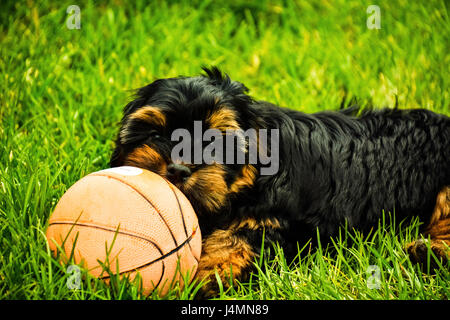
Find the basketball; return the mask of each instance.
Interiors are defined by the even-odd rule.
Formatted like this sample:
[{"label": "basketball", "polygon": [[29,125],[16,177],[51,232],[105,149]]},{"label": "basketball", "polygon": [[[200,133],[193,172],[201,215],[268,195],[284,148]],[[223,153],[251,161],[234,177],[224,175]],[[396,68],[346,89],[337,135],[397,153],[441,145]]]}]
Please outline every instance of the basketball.
[{"label": "basketball", "polygon": [[[79,264],[94,276],[108,281],[110,271],[114,274],[127,275],[132,279],[139,273],[142,280],[143,293],[149,294],[156,289],[163,295],[177,282],[183,287],[183,279],[192,280],[197,268],[201,252],[201,235],[196,215],[189,201],[177,188],[164,178],[149,171],[134,167],[118,167],[91,173],[78,181],[66,191],[57,204],[49,220],[46,236],[51,250],[55,252],[59,251],[66,261],[72,255],[75,264]],[[105,271],[105,266],[109,267],[109,272]]]}]

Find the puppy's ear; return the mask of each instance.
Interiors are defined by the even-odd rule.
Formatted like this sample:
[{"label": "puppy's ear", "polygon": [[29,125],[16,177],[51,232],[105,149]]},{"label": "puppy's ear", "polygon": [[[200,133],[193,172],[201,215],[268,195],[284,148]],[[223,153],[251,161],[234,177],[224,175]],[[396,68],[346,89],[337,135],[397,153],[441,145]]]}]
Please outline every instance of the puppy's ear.
[{"label": "puppy's ear", "polygon": [[124,151],[122,146],[120,143],[119,138],[117,138],[116,143],[116,145],[111,157],[110,162],[110,167],[115,167],[122,166],[124,161]]},{"label": "puppy's ear", "polygon": [[206,74],[205,76],[212,80],[213,81],[219,84],[225,81],[230,81],[230,79],[228,75],[223,73],[222,72],[220,69],[215,66],[209,67],[203,66],[202,69]]},{"label": "puppy's ear", "polygon": [[231,80],[229,76],[216,67],[204,67],[202,68],[206,74],[202,76],[209,80],[209,83],[216,87],[225,93],[222,101],[240,109],[245,108],[252,102],[252,98],[247,94],[249,90],[245,85],[240,82]]},{"label": "puppy's ear", "polygon": [[228,74],[224,73],[218,68],[215,66],[209,67],[203,66],[202,69],[206,74],[204,76],[210,79],[212,84],[224,90],[233,91],[235,94],[240,93],[245,93],[249,91],[247,87],[243,84],[237,81],[231,80]]}]

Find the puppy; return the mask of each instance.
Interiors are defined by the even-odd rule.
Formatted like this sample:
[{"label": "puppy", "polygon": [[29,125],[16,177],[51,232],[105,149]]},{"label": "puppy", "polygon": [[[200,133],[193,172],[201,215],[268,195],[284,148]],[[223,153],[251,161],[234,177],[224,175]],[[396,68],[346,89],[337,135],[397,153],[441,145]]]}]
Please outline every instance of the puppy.
[{"label": "puppy", "polygon": [[[428,245],[439,258],[447,260],[450,241],[450,118],[424,109],[405,110],[391,109],[361,111],[357,117],[354,110],[328,111],[310,114],[279,107],[267,102],[255,100],[247,94],[248,90],[241,82],[233,81],[216,67],[204,70],[205,74],[199,76],[160,79],[138,90],[136,98],[125,107],[120,129],[111,159],[111,166],[131,165],[153,171],[167,178],[185,194],[192,204],[198,216],[203,239],[202,253],[196,277],[207,282],[202,288],[201,296],[212,296],[218,292],[214,272],[218,272],[224,284],[229,283],[228,276],[244,282],[251,271],[254,259],[260,254],[263,234],[267,247],[272,243],[279,243],[288,258],[297,255],[297,245],[318,237],[324,242],[336,235],[340,226],[344,225],[365,232],[376,226],[384,211],[394,213],[397,222],[414,215],[426,223],[422,234],[432,240]],[[427,255],[427,244],[422,239],[407,245],[406,250],[414,262],[425,262]],[[200,155],[213,143],[203,135],[208,130],[224,137],[208,161]],[[194,136],[178,156],[174,156],[174,148],[179,147],[179,132]],[[239,150],[244,156],[239,159],[235,154],[223,160],[225,153]],[[237,132],[233,139],[226,139]]]}]

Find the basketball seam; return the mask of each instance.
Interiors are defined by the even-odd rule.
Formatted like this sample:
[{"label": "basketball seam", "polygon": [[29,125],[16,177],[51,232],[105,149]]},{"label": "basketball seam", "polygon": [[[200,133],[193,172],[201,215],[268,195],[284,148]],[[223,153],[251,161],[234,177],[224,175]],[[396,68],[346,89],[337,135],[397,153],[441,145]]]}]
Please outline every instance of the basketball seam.
[{"label": "basketball seam", "polygon": [[[161,256],[164,256],[163,250],[154,242],[150,239],[145,238],[139,235],[128,232],[120,231],[119,230],[101,226],[89,224],[90,223],[76,223],[65,221],[54,221],[49,223],[49,227],[53,225],[57,224],[61,225],[62,224],[72,225],[85,227],[98,229],[108,231],[133,237],[149,242],[151,244],[160,252]],[[165,264],[163,259],[162,262],[162,270],[161,275],[155,288],[159,285],[164,275],[165,271]],[[129,272],[137,269],[130,269],[132,270],[120,272],[119,275],[125,273]],[[103,277],[99,277],[99,279],[107,279],[111,276],[105,276]],[[137,267],[141,268],[142,266]],[[153,260],[156,261],[158,260]]]},{"label": "basketball seam", "polygon": [[[59,225],[63,224],[79,226],[83,226],[93,228],[99,229],[107,231],[116,232],[120,234],[128,235],[137,238],[153,243],[154,240],[148,238],[144,235],[121,228],[121,230],[119,225],[118,228],[113,228],[106,226],[95,224],[88,223],[84,222],[78,222],[59,220],[54,220],[56,221],[49,222],[49,227],[52,225],[59,224]],[[158,251],[159,249],[162,255],[163,253],[162,249],[158,247]]]},{"label": "basketball seam", "polygon": [[[68,224],[72,225],[99,229],[107,231],[114,232],[141,239],[145,241],[149,242],[155,246],[160,252],[161,256],[156,259],[144,264],[134,268],[125,271],[119,272],[119,275],[130,272],[139,270],[159,261],[162,260],[163,265],[163,269],[162,276],[158,282],[159,283],[163,277],[165,268],[164,267],[164,259],[180,250],[184,246],[190,243],[194,236],[196,232],[195,231],[185,240],[179,245],[174,248],[168,252],[164,254],[160,247],[155,243],[153,241],[131,233],[119,231],[120,230],[100,226],[83,223],[75,223],[63,221],[54,221],[49,223],[49,227],[56,224]],[[100,277],[100,279],[106,279],[110,276],[106,276],[104,277]]]},{"label": "basketball seam", "polygon": [[177,202],[180,214],[181,215],[181,219],[183,223],[183,228],[185,232],[185,235],[188,236],[186,225],[184,218],[184,214],[180,204],[179,200],[172,187],[166,179],[164,179],[164,180],[171,190],[175,197]]},{"label": "basketball seam", "polygon": [[146,267],[154,263],[164,259],[177,252],[181,249],[192,240],[194,235],[195,235],[195,232],[193,232],[189,237],[178,246],[167,253],[156,259],[152,261],[138,267],[125,271],[120,272],[119,275],[125,273],[138,270]]},{"label": "basketball seam", "polygon": [[[185,235],[188,236],[188,234],[184,217],[184,214],[178,197],[174,189],[166,179],[164,179],[170,188],[176,199],[178,204],[181,215],[181,218],[183,222],[184,232],[185,230]],[[191,254],[197,262],[198,264],[199,262],[199,261],[193,252],[191,244],[189,242],[188,246]],[[198,229],[198,226],[197,227]]]},{"label": "basketball seam", "polygon": [[98,174],[92,174],[88,176],[98,176],[111,178],[122,183],[127,186],[131,188],[135,191],[149,203],[155,210],[159,215],[165,224],[169,232],[170,233],[175,244],[175,246],[179,246],[174,235],[172,231],[167,222],[157,208],[150,199],[149,199],[135,187],[122,180],[119,178],[108,175]]}]

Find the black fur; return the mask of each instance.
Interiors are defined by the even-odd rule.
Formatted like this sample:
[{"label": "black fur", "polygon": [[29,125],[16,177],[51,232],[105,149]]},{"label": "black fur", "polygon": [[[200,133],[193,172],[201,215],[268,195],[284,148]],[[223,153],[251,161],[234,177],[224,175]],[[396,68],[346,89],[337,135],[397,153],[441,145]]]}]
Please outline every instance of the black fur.
[{"label": "black fur", "polygon": [[[243,84],[232,80],[216,68],[205,69],[206,75],[195,77],[183,77],[159,80],[139,90],[136,99],[126,106],[122,126],[127,125],[128,116],[144,105],[158,106],[167,117],[168,123],[159,142],[152,141],[150,145],[159,150],[170,150],[170,133],[177,127],[190,128],[194,120],[204,120],[207,114],[216,108],[225,105],[237,114],[237,121],[242,129],[255,128],[280,129],[280,165],[278,173],[272,176],[257,176],[253,186],[236,195],[230,196],[218,212],[205,212],[197,200],[190,198],[199,216],[202,233],[205,239],[217,229],[226,230],[234,221],[252,218],[261,221],[274,218],[279,222],[280,228],[266,230],[266,240],[280,242],[289,256],[296,253],[297,241],[303,242],[315,237],[317,227],[323,240],[337,234],[339,226],[345,223],[350,227],[365,231],[376,226],[384,211],[395,213],[397,222],[409,216],[419,216],[424,223],[429,220],[439,191],[450,184],[450,118],[427,110],[419,109],[410,110],[390,109],[359,111],[355,108],[338,111],[327,111],[310,114],[279,107],[264,101],[256,101],[246,94],[248,90]],[[148,142],[145,132],[151,130],[143,125],[132,134],[139,138],[119,139],[111,161],[112,166],[122,165],[126,154],[141,144]],[[244,238],[257,250],[261,243],[261,231],[241,228],[234,235]],[[232,165],[226,167],[227,185],[231,185],[242,166]],[[170,161],[167,154],[163,156]]]}]

